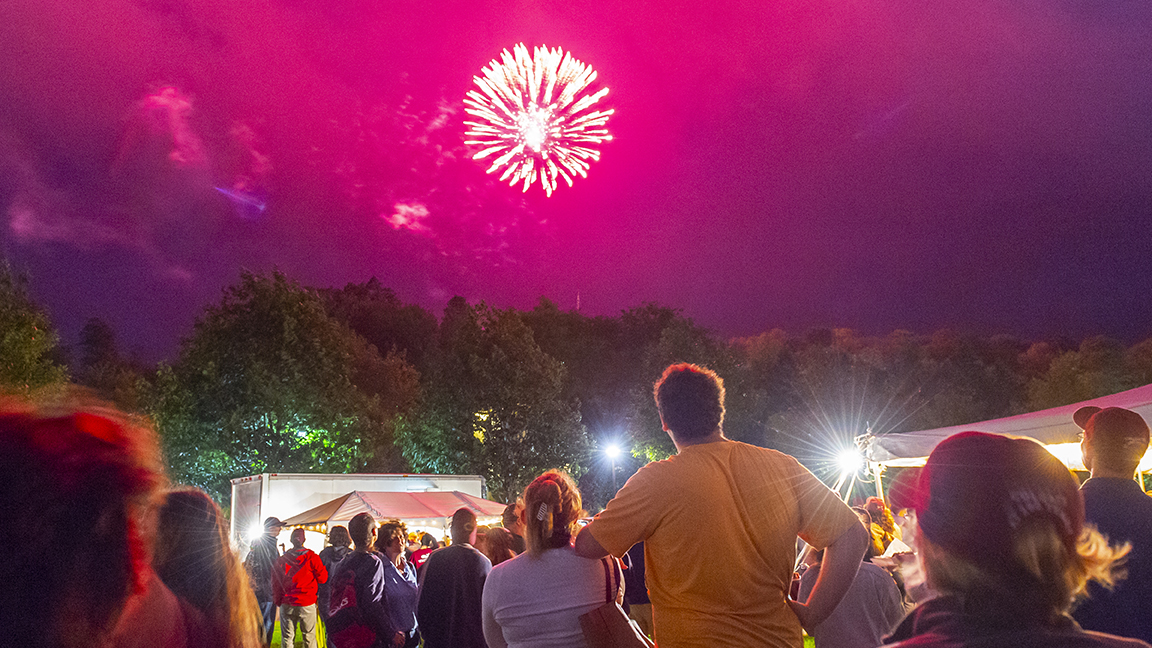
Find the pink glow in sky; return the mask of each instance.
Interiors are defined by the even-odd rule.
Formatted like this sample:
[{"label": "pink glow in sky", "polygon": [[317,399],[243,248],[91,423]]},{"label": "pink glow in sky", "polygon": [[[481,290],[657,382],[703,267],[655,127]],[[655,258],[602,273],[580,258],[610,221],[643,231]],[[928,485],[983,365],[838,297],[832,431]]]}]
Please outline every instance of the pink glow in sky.
[{"label": "pink glow in sky", "polygon": [[[245,269],[279,268],[308,285],[340,285],[377,276],[402,297],[438,312],[451,294],[525,309],[545,295],[564,307],[608,315],[649,300],[675,307],[721,334],[748,334],[775,327],[845,326],[879,334],[899,327],[924,333],[942,327],[1028,336],[1106,334],[1134,340],[1152,335],[1152,263],[1152,82],[1152,3],[1073,0],[963,0],[947,3],[818,0],[722,3],[466,3],[173,0],[7,0],[0,5],[0,218],[6,256],[32,275],[32,290],[70,339],[88,317],[101,316],[115,327],[128,347],[153,358],[170,355],[200,309]],[[611,92],[611,141],[588,176],[545,197],[500,183],[465,144],[465,97],[477,73],[500,51],[520,42],[562,47],[593,68]]]}]

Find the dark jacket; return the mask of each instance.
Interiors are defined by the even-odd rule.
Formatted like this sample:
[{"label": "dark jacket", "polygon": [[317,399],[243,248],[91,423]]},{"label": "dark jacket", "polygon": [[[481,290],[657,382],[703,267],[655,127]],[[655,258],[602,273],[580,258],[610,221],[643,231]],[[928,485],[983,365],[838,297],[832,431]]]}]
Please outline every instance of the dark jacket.
[{"label": "dark jacket", "polygon": [[990,605],[984,605],[980,611],[970,609],[978,606],[965,606],[961,600],[952,596],[941,596],[924,602],[909,614],[886,640],[883,648],[1150,648],[1147,643],[1081,629],[1071,617],[1063,616],[1052,623],[1031,622],[1017,615],[996,613]]},{"label": "dark jacket", "polygon": [[311,550],[302,547],[290,550],[278,559],[273,572],[272,583],[273,596],[272,602],[278,606],[286,604],[292,606],[304,607],[316,604],[318,586],[328,580],[328,572],[317,555]]},{"label": "dark jacket", "polygon": [[1114,544],[1129,542],[1132,546],[1125,562],[1126,577],[1111,591],[1092,583],[1088,589],[1088,597],[1073,612],[1074,618],[1086,629],[1135,638],[1152,643],[1152,498],[1145,494],[1137,483],[1131,479],[1094,477],[1085,482],[1081,488],[1084,501],[1086,521],[1093,524]]},{"label": "dark jacket", "polygon": [[245,560],[245,565],[253,591],[258,602],[269,602],[273,601],[272,592],[272,572],[280,553],[275,537],[267,534],[263,534],[252,542],[251,550]]},{"label": "dark jacket", "polygon": [[[350,547],[340,546],[327,546],[319,553],[319,557],[330,577],[334,572],[335,566],[345,557],[353,552]],[[328,607],[331,587],[330,580],[320,584],[317,593],[317,605],[319,614],[322,619],[327,620]]]},{"label": "dark jacket", "polygon": [[416,615],[425,648],[486,648],[482,625],[481,603],[484,583],[492,565],[485,556],[469,544],[455,544],[431,554],[421,571]]},{"label": "dark jacket", "polygon": [[329,580],[331,591],[327,612],[330,622],[327,627],[330,645],[340,648],[345,644],[338,638],[351,626],[362,627],[369,633],[376,634],[375,646],[390,646],[392,638],[397,631],[392,624],[386,604],[384,566],[383,561],[374,553],[352,552],[337,564]]}]

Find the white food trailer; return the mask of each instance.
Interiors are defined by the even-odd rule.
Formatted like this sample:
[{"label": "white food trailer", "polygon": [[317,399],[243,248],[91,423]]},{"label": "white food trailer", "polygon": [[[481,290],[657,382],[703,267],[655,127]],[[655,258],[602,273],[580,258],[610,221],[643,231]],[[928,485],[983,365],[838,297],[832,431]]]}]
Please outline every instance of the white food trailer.
[{"label": "white food trailer", "polygon": [[[367,474],[329,474],[265,473],[231,480],[232,488],[230,538],[243,557],[247,553],[250,541],[263,532],[262,523],[265,518],[272,516],[285,519],[354,491],[397,492],[425,492],[458,491],[479,498],[487,496],[484,477],[475,475]],[[323,547],[323,538],[320,533],[306,540],[306,546],[316,551]],[[284,530],[280,541],[287,544],[288,531]]]}]

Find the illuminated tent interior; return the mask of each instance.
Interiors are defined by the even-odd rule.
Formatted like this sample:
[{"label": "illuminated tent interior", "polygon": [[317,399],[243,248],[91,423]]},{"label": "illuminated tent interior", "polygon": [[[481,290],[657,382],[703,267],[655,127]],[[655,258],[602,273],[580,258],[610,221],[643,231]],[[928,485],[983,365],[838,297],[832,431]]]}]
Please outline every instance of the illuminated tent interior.
[{"label": "illuminated tent interior", "polygon": [[[885,466],[902,467],[923,465],[936,444],[952,434],[972,430],[990,433],[1033,438],[1044,444],[1049,451],[1073,470],[1085,470],[1082,461],[1079,442],[1080,429],[1073,421],[1073,413],[1080,408],[1089,405],[1100,407],[1121,407],[1137,412],[1147,421],[1152,420],[1152,384],[1134,389],[1077,403],[999,419],[948,427],[903,433],[892,433],[872,436],[863,441],[865,457],[875,473]],[[1152,449],[1144,457],[1139,468],[1142,473],[1152,470]]]},{"label": "illuminated tent interior", "polygon": [[476,497],[457,491],[421,492],[381,492],[353,491],[344,495],[284,520],[285,527],[298,527],[324,532],[330,525],[345,524],[359,513],[368,512],[379,521],[392,518],[423,527],[446,528],[448,520],[458,508],[466,507],[474,511],[481,524],[490,523],[502,515],[505,504]]}]

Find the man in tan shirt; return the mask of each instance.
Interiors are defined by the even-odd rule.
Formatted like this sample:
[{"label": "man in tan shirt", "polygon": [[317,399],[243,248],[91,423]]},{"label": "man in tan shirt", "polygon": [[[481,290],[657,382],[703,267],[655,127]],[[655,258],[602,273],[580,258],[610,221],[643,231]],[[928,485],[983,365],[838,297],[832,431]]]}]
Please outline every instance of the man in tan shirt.
[{"label": "man in tan shirt", "polygon": [[[576,540],[576,552],[584,557],[621,556],[636,542],[645,541],[646,578],[652,603],[656,639],[661,648],[708,646],[766,646],[798,648],[802,645],[801,626],[812,628],[830,614],[852,582],[869,540],[855,513],[795,459],[779,452],[728,440],[722,433],[724,391],[721,379],[713,372],[691,364],[670,365],[654,389],[663,425],[679,451],[671,458],[642,467],[598,516],[581,531]],[[816,548],[826,548],[822,573],[805,605],[787,600],[798,536]]]}]

